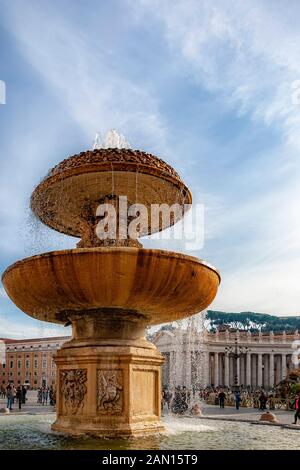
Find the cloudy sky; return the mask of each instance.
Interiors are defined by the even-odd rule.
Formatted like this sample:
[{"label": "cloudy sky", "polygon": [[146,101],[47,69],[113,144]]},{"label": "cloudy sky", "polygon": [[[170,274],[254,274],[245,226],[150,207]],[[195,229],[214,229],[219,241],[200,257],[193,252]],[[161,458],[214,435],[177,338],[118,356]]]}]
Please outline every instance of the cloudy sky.
[{"label": "cloudy sky", "polygon": [[[0,79],[6,83],[6,104],[0,104],[0,270],[20,258],[44,251],[74,247],[76,240],[55,233],[39,225],[29,213],[28,204],[31,191],[50,168],[68,155],[91,148],[95,132],[115,128],[122,132],[134,147],[156,154],[174,166],[192,191],[194,200],[205,205],[205,240],[203,248],[193,253],[218,267],[223,277],[218,296],[210,308],[228,311],[253,311],[295,316],[300,313],[300,37],[299,23],[300,7],[298,0],[165,0],[48,0],[0,0]],[[0,287],[0,336],[16,337],[60,334],[67,332],[63,328],[35,321],[18,310]],[[184,250],[181,242],[174,246],[167,241],[147,240],[145,246]]]}]

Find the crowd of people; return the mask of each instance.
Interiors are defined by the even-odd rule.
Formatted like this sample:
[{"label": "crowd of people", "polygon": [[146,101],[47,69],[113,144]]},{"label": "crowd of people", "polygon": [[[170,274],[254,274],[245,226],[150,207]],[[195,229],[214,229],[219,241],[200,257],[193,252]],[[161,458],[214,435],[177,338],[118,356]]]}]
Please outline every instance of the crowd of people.
[{"label": "crowd of people", "polygon": [[48,399],[50,405],[53,406],[55,405],[56,399],[55,388],[54,390],[53,386],[49,386],[51,387],[42,387],[38,389],[37,399],[37,403],[43,405],[43,406],[48,404]]},{"label": "crowd of people", "polygon": [[173,391],[165,387],[163,388],[161,406],[163,410],[165,405],[168,410],[176,414],[185,414],[188,410],[191,404],[201,400],[209,404],[217,405],[221,408],[225,408],[225,406],[234,406],[238,410],[242,407],[251,407],[263,411],[268,409],[273,410],[283,407],[290,410],[295,410],[294,424],[297,424],[297,420],[300,420],[300,393],[283,400],[276,389],[271,390],[268,392],[260,388],[256,389],[252,389],[240,387],[235,390],[228,387],[211,387],[189,390],[184,386],[177,386]]},{"label": "crowd of people", "polygon": [[266,410],[268,407],[271,411],[279,408],[293,409],[294,405],[295,397],[287,397],[283,398],[277,390],[273,389],[268,392],[261,388],[253,389],[245,388],[241,387],[235,391],[228,387],[221,388],[223,387],[212,388],[210,387],[199,391],[200,398],[211,404],[218,404],[222,409],[225,406],[235,406],[237,410],[241,407],[249,407],[256,408],[260,410]]},{"label": "crowd of people", "polygon": [[1,398],[6,398],[7,400],[7,407],[11,412],[12,408],[12,405],[16,402],[18,406],[19,409],[21,409],[22,405],[26,403],[26,399],[27,389],[24,385],[19,385],[16,387],[12,384],[9,383],[6,387],[2,386],[1,385],[0,394]]},{"label": "crowd of people", "polygon": [[[13,383],[9,383],[5,388],[3,385],[0,388],[0,398],[6,399],[7,403],[6,407],[11,411],[13,410],[13,405],[17,404],[19,410],[21,410],[23,405],[25,405],[27,400],[26,396],[27,394],[28,386],[24,385],[18,385],[16,388]],[[47,387],[43,386],[38,389],[37,394],[37,403],[43,405],[47,405],[49,401],[49,405],[54,406],[56,401],[56,395],[55,390],[53,386]]]}]

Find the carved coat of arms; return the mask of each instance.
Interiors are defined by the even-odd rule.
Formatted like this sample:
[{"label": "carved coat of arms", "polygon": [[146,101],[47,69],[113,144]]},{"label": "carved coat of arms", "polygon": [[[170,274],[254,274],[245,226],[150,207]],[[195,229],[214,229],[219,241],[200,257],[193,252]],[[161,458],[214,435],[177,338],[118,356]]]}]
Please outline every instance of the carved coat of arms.
[{"label": "carved coat of arms", "polygon": [[75,414],[82,410],[87,389],[86,383],[87,379],[87,371],[84,369],[73,369],[69,370],[63,370],[60,372],[61,380],[61,392],[64,399],[64,403],[66,411],[71,414]]},{"label": "carved coat of arms", "polygon": [[105,370],[98,370],[98,411],[102,414],[117,414],[122,412],[123,406],[123,380],[122,371],[120,370],[109,371]]}]

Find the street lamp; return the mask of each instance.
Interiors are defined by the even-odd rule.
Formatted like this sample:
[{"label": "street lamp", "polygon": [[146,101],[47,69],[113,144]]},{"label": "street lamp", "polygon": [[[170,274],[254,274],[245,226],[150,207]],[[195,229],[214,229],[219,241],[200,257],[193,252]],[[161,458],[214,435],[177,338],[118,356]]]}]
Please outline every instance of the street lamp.
[{"label": "street lamp", "polygon": [[238,360],[241,356],[246,354],[252,350],[247,347],[238,345],[238,339],[236,336],[235,340],[235,344],[233,348],[233,346],[225,347],[225,351],[229,354],[233,354],[234,360],[234,384],[233,391],[239,391],[240,386],[239,388],[238,365]]}]

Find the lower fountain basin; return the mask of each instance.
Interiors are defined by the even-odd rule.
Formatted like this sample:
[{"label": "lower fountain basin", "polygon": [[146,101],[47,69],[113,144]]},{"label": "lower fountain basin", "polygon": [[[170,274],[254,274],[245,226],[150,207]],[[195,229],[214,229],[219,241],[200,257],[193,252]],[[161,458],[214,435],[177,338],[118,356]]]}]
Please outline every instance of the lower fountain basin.
[{"label": "lower fountain basin", "polygon": [[86,248],[51,252],[23,259],[10,266],[3,274],[2,281],[6,291],[14,303],[23,311],[29,315],[40,320],[61,323],[65,322],[63,312],[80,311],[107,308],[136,312],[144,315],[148,324],[158,324],[172,321],[192,315],[206,308],[212,301],[216,295],[220,280],[219,272],[203,261],[191,256],[160,250],[110,247],[108,248]]}]

